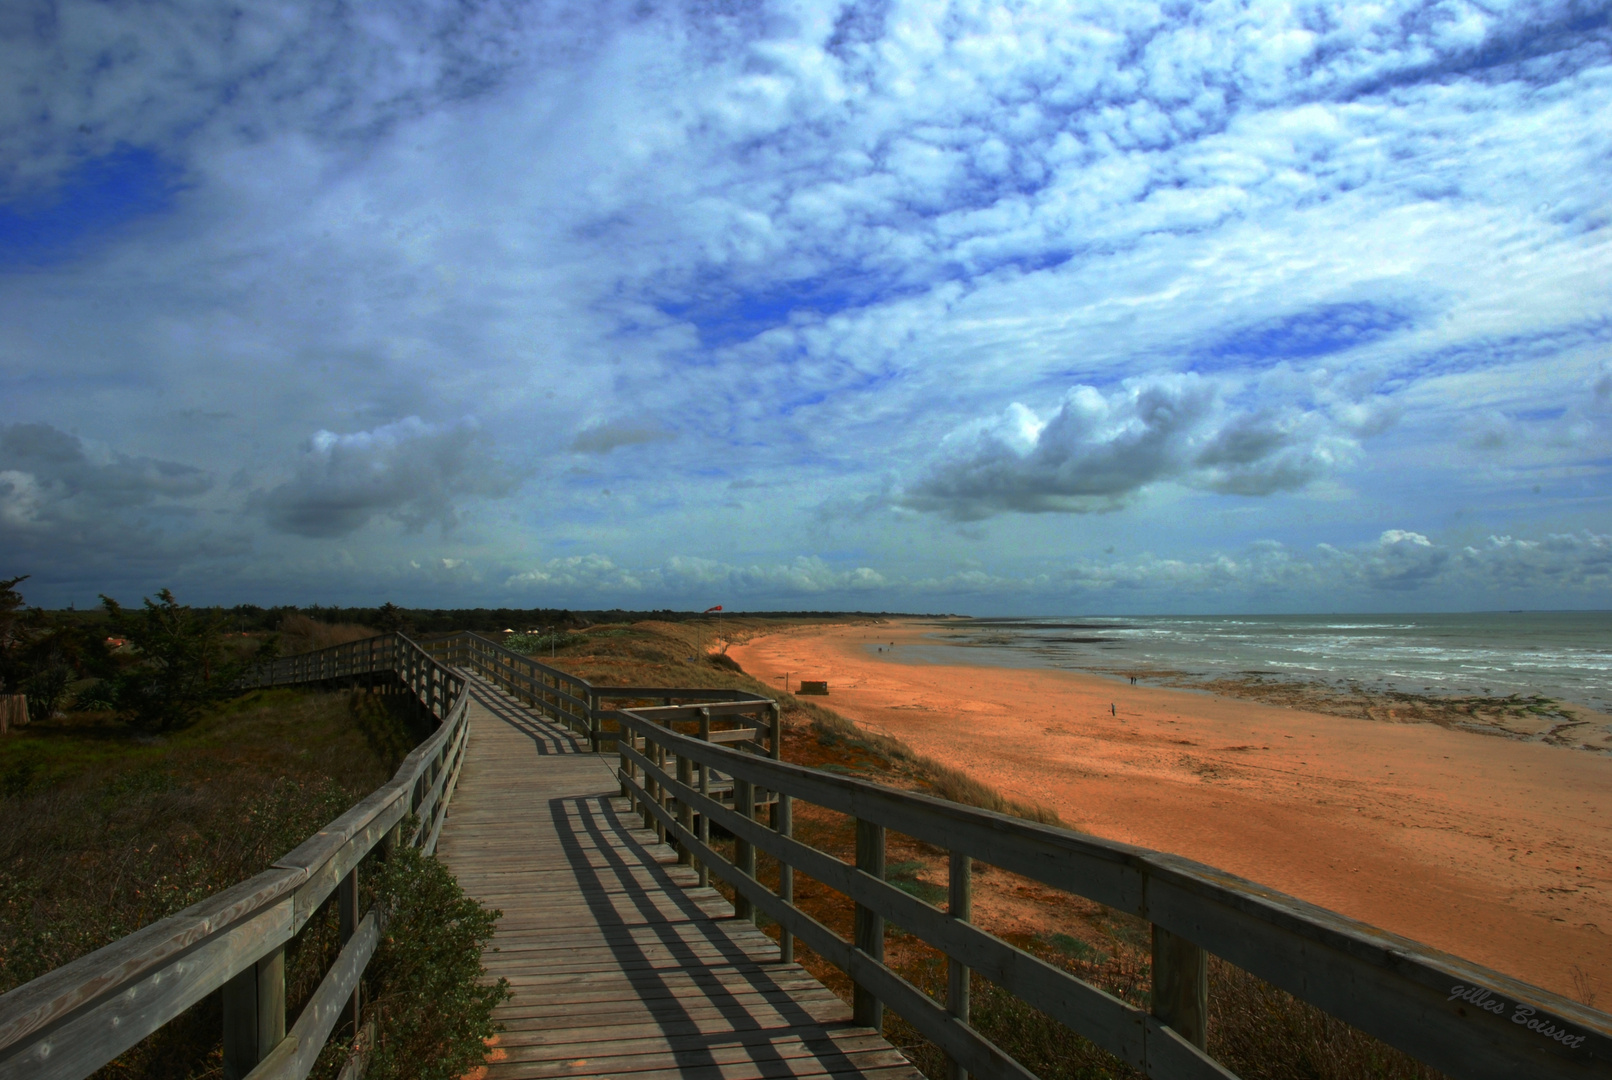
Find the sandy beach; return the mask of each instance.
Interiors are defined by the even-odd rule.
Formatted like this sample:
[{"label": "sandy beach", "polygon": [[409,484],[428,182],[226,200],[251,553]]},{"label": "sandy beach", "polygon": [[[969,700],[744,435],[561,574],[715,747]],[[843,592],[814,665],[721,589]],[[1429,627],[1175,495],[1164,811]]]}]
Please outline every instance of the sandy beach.
[{"label": "sandy beach", "polygon": [[1074,829],[1191,857],[1580,1000],[1612,1001],[1612,756],[1426,725],[1354,719],[1062,671],[904,661],[902,648],[918,641],[923,628],[896,624],[800,628],[751,639],[728,650],[747,672],[781,688],[805,678],[829,682],[827,705],[870,729],[899,737],[917,751],[973,774],[1012,797],[1051,806]]}]

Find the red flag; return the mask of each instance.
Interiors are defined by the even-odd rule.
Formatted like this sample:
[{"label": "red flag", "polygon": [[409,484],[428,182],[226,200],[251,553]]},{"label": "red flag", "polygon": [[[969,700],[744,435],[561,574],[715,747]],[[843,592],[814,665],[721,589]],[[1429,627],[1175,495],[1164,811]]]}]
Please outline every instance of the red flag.
[{"label": "red flag", "polygon": [[723,610],[721,605],[717,605],[707,609],[702,613],[719,612]]}]

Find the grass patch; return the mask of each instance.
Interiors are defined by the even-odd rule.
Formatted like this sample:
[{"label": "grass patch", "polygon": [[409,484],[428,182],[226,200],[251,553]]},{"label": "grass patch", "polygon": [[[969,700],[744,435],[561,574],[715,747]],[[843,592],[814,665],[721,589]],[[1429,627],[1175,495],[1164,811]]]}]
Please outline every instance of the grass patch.
[{"label": "grass patch", "polygon": [[[501,642],[505,647],[518,654],[530,656],[541,660],[549,656],[551,652],[568,651],[589,641],[589,637],[564,631],[543,633],[522,633],[509,635]],[[607,632],[612,636],[618,636],[620,631]]]},{"label": "grass patch", "polygon": [[[161,736],[135,734],[106,714],[74,714],[37,725],[0,742],[0,993],[13,988],[260,872],[388,779],[430,725],[407,696],[277,689],[252,692],[214,708],[188,729]],[[211,1076],[221,1067],[219,996],[211,995],[97,1074],[122,1078]],[[329,905],[287,949],[288,1015],[295,1016],[340,948],[334,908]]]},{"label": "grass patch", "polygon": [[949,894],[946,887],[919,879],[918,875],[928,869],[927,864],[921,861],[913,860],[886,865],[886,880],[908,894],[920,900],[935,906],[944,906]]}]

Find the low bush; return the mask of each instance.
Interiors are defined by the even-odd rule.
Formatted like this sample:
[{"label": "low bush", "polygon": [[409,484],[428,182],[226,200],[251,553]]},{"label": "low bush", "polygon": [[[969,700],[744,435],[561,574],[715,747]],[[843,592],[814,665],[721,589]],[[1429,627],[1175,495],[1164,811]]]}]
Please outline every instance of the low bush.
[{"label": "low bush", "polygon": [[562,651],[587,642],[589,637],[564,631],[553,631],[541,633],[521,633],[508,635],[503,642],[505,647],[519,654],[541,658],[555,652]]},{"label": "low bush", "polygon": [[456,1080],[485,1058],[487,1041],[497,1030],[491,1015],[496,1006],[511,995],[506,979],[487,984],[480,958],[501,914],[466,896],[444,864],[409,847],[394,852],[375,868],[373,885],[376,908],[387,916],[384,936],[365,976],[373,994],[365,1013],[375,1022],[376,1038],[364,1072],[370,1080]]}]

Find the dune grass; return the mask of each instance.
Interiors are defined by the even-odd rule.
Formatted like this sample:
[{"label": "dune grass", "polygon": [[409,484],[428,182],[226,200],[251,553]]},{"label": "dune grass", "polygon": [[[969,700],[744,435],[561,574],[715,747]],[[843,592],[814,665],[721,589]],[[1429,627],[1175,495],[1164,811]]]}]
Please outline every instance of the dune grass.
[{"label": "dune grass", "polygon": [[[254,691],[212,710],[191,728],[164,736],[141,735],[106,714],[70,714],[0,738],[0,992],[4,992],[256,874],[387,780],[430,725],[405,696],[278,690]],[[221,1017],[214,994],[102,1070],[102,1077],[205,1077],[219,1074]],[[334,909],[318,914],[287,950],[287,992],[289,1016],[310,996],[340,946]]]},{"label": "dune grass", "polygon": [[277,632],[277,644],[280,655],[295,655],[377,636],[382,632],[363,625],[344,623],[325,623],[298,613],[291,613],[281,619]]}]

